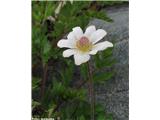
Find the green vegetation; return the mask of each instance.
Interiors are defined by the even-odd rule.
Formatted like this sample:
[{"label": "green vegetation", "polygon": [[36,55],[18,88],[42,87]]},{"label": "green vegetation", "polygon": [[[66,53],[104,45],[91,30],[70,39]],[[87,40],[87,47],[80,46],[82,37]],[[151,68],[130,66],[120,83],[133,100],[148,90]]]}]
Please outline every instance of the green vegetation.
[{"label": "green vegetation", "polygon": [[[109,22],[113,22],[106,14],[103,10],[104,6],[111,5],[115,2],[75,2],[72,3],[68,1],[62,8],[60,12],[56,18],[54,12],[57,7],[59,3],[58,1],[42,1],[44,2],[36,1],[32,1],[32,117],[58,118],[59,116],[63,120],[90,120],[90,104],[87,97],[88,91],[86,86],[88,78],[87,73],[87,67],[85,63],[79,67],[75,66],[72,58],[63,59],[62,54],[63,49],[57,48],[57,41],[63,38],[72,28],[76,26],[80,26],[84,30],[88,24],[91,19],[96,18],[104,20]],[[93,73],[95,84],[100,84],[114,76],[114,71],[104,72],[103,68],[110,67],[115,63],[112,57],[112,49],[107,49],[106,51],[100,52],[95,56],[93,56],[94,62],[92,62],[93,68]],[[111,120],[113,119],[111,114],[106,114],[104,107],[97,102],[96,105],[96,120]],[[119,4],[116,1],[115,4]]]}]

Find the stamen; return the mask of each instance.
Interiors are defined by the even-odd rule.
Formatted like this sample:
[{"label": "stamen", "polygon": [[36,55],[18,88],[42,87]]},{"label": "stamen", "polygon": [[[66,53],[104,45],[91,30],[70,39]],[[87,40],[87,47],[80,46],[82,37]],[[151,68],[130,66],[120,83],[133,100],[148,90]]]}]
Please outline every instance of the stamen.
[{"label": "stamen", "polygon": [[81,39],[77,41],[76,45],[79,50],[83,52],[87,52],[91,49],[92,45],[88,38],[83,36],[84,37],[79,38]]}]

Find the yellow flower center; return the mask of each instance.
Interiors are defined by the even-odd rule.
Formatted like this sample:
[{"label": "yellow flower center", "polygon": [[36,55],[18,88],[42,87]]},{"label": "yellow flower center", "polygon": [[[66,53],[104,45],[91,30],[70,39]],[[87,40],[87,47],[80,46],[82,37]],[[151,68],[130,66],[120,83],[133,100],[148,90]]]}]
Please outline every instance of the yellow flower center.
[{"label": "yellow flower center", "polygon": [[91,47],[92,49],[92,44],[89,40],[88,38],[83,36],[84,37],[79,38],[81,39],[76,42],[76,46],[79,50],[83,52],[87,52],[90,51]]}]

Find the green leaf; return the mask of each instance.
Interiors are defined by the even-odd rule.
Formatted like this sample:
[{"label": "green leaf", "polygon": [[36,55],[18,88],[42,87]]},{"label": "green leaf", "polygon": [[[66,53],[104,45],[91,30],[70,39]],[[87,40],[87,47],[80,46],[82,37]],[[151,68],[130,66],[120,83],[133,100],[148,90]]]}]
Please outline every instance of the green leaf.
[{"label": "green leaf", "polygon": [[95,108],[96,112],[97,120],[106,120],[106,115],[104,106],[103,106],[100,104],[96,104]]},{"label": "green leaf", "polygon": [[49,50],[50,52],[51,46],[49,42],[46,42],[46,44],[44,46],[43,54],[48,54]]},{"label": "green leaf", "polygon": [[86,13],[86,15],[92,17],[92,18],[96,18],[104,20],[108,22],[113,22],[113,20],[111,18],[107,17],[106,13],[104,12],[106,11],[98,11],[88,10]]},{"label": "green leaf", "polygon": [[111,114],[107,114],[107,119],[105,120],[113,120],[113,115]]},{"label": "green leaf", "polygon": [[88,74],[87,68],[87,64],[85,63],[86,64],[82,64],[80,67],[80,72],[84,80],[87,80],[87,74],[88,76],[87,72]]},{"label": "green leaf", "polygon": [[100,72],[102,73],[98,73],[94,74],[93,78],[94,80],[94,82],[105,83],[103,82],[111,78],[114,74],[113,72]]},{"label": "green leaf", "polygon": [[44,16],[46,17],[44,17],[46,20],[48,16],[52,16],[54,13],[54,9],[55,11],[56,6],[55,2],[47,2],[45,8],[45,15]]},{"label": "green leaf", "polygon": [[54,88],[54,90],[52,90],[56,93],[55,94],[59,95],[63,95],[63,94],[65,91],[65,86],[60,82],[55,82],[54,85],[55,83]]},{"label": "green leaf", "polygon": [[41,49],[43,49],[42,53],[43,63],[47,63],[47,62],[51,56],[51,52],[50,54],[51,50],[51,44],[46,40],[48,39],[44,39],[42,42],[42,45],[40,46],[44,47]]},{"label": "green leaf", "polygon": [[54,104],[51,106],[50,107],[48,110],[48,117],[52,117],[53,111],[56,107],[56,104]]},{"label": "green leaf", "polygon": [[85,118],[82,114],[79,119],[80,120],[85,120]]},{"label": "green leaf", "polygon": [[99,113],[104,112],[104,107],[100,104],[96,104],[96,112]]},{"label": "green leaf", "polygon": [[38,88],[40,83],[40,78],[38,78],[32,77],[32,90],[34,90]]},{"label": "green leaf", "polygon": [[110,67],[116,63],[116,62],[112,55],[113,53],[113,48],[107,48],[109,49],[104,50],[106,51],[100,52],[95,56],[94,57],[95,62],[95,66],[98,70],[102,69],[106,67]]},{"label": "green leaf", "polygon": [[40,105],[40,103],[36,101],[32,100],[32,110],[36,107]]},{"label": "green leaf", "polygon": [[55,28],[53,32],[52,33],[53,37],[57,39],[57,38],[61,38],[60,37],[63,33],[65,30],[65,26],[63,22],[64,21],[58,20],[60,21],[55,22],[54,27]]},{"label": "green leaf", "polygon": [[68,86],[73,78],[74,67],[72,63],[68,60],[67,62],[68,66],[67,68],[63,69],[62,68],[59,72],[61,77],[60,79],[62,80],[64,85],[67,86]]},{"label": "green leaf", "polygon": [[105,114],[99,114],[97,120],[106,120],[106,116],[103,115]]}]

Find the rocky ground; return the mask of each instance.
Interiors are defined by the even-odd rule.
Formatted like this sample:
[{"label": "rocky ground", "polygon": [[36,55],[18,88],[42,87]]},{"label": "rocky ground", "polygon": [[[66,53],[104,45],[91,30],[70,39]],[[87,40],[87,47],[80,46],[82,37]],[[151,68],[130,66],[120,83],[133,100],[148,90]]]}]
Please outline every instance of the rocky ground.
[{"label": "rocky ground", "polygon": [[109,34],[105,37],[105,41],[106,40],[114,42],[114,44],[113,55],[117,62],[114,66],[113,68],[116,72],[115,77],[107,81],[104,85],[96,86],[96,101],[101,103],[105,106],[107,114],[108,113],[112,113],[114,118],[114,120],[128,120],[129,118],[129,63],[129,35],[129,12],[128,5],[123,5],[125,6],[107,8],[105,9],[107,14],[114,22],[111,23],[107,22],[97,19],[92,20],[89,24],[93,24],[97,27],[95,28],[100,28],[105,29],[108,33]]}]

